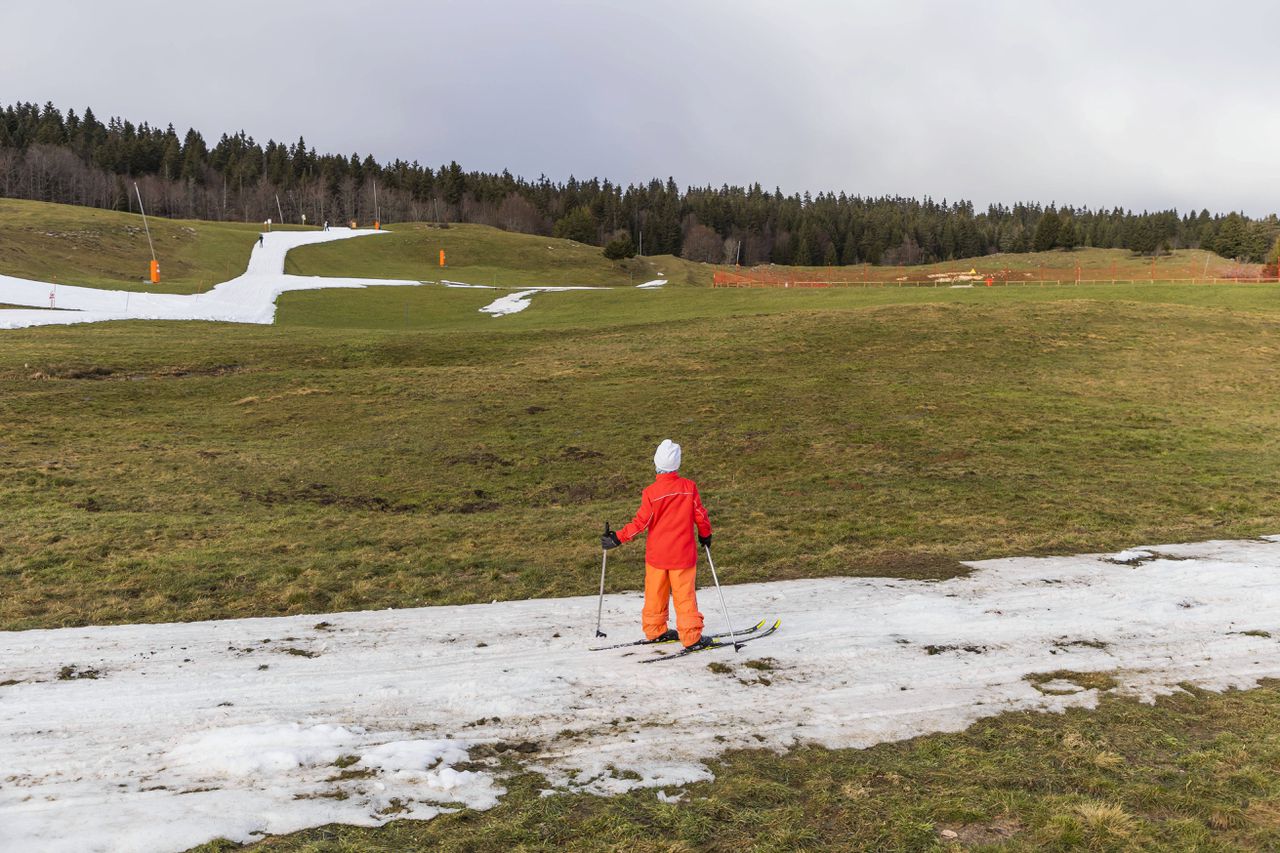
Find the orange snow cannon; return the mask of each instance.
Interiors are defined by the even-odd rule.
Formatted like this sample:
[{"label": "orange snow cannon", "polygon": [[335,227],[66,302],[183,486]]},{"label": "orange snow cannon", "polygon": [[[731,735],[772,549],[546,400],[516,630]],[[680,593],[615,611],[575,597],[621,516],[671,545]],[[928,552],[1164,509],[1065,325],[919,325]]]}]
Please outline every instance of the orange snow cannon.
[{"label": "orange snow cannon", "polygon": [[152,259],[150,263],[150,282],[157,285],[160,281],[160,273],[158,260]]}]

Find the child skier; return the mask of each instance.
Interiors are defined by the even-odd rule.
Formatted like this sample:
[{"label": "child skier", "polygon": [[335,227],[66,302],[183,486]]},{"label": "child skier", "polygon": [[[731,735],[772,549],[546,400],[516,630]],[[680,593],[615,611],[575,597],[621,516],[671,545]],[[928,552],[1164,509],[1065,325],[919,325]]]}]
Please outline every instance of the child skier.
[{"label": "child skier", "polygon": [[[705,547],[710,546],[712,533],[708,515],[694,482],[679,476],[681,446],[666,438],[658,447],[654,457],[655,482],[643,490],[639,509],[632,521],[620,530],[602,535],[601,543],[605,551],[614,548],[647,530],[646,553],[645,601],[642,614],[643,629],[648,640],[678,640],[687,648],[702,648],[712,641],[701,638],[704,621],[696,603],[696,566],[695,527],[698,543]],[[677,631],[668,629],[669,597],[675,602]]]}]

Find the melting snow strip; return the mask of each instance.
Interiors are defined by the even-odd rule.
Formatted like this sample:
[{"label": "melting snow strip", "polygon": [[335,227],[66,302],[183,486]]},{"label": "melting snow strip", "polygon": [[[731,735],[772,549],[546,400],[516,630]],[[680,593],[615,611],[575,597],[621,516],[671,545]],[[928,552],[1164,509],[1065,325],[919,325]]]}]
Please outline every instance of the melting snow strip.
[{"label": "melting snow strip", "polygon": [[[842,749],[960,729],[999,712],[1096,706],[1099,691],[1060,674],[1106,672],[1119,692],[1149,701],[1189,683],[1208,689],[1247,688],[1280,675],[1280,537],[1254,540],[1152,546],[1112,555],[1001,559],[973,563],[970,576],[942,582],[839,578],[728,586],[723,590],[731,613],[740,618],[781,617],[783,629],[757,645],[711,652],[654,671],[637,663],[654,648],[591,652],[596,597],[196,623],[0,632],[0,835],[11,849],[171,851],[223,836],[240,842],[332,822],[373,825],[398,817],[428,818],[459,804],[488,809],[503,795],[500,757],[546,774],[553,791],[616,793],[643,786],[667,789],[711,776],[705,763],[726,749],[811,743]],[[613,638],[639,635],[639,595],[621,593],[606,600],[605,627]],[[728,675],[708,671],[712,660],[732,667]]]}]

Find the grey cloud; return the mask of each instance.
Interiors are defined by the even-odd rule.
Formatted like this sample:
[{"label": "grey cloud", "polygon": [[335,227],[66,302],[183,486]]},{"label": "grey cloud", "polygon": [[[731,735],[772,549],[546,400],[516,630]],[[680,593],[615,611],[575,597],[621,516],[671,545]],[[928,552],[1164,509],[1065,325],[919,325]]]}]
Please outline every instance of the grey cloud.
[{"label": "grey cloud", "polygon": [[182,4],[128,0],[108,4],[50,0],[0,9],[8,49],[0,58],[0,99],[45,101],[202,131],[207,137],[242,128],[259,139],[306,140],[319,149],[436,164],[456,159],[466,167],[556,178],[596,175],[626,182],[673,175],[681,184],[762,183],[770,187],[973,199],[978,204],[1022,199],[1108,206],[1275,210],[1280,169],[1272,153],[1280,136],[1270,68],[1280,30],[1280,9],[1268,2],[941,2],[567,2],[302,2]]}]

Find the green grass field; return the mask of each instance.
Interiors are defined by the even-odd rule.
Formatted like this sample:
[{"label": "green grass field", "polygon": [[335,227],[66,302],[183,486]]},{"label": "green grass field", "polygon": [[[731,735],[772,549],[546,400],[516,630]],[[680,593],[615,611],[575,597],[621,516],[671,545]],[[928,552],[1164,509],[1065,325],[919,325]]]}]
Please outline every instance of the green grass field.
[{"label": "green grass field", "polygon": [[[721,580],[732,583],[830,575],[942,578],[963,570],[958,561],[1019,554],[1103,551],[1132,545],[1280,533],[1280,288],[1149,285],[956,289],[718,290],[702,287],[539,294],[526,312],[497,319],[477,313],[495,294],[433,286],[286,294],[275,327],[135,322],[0,332],[0,629],[286,614],[594,593],[599,567],[598,529],[630,517],[660,438],[676,438],[714,518]],[[1244,694],[1179,696],[1149,708],[1110,698],[1097,713],[998,717],[963,732],[862,751],[735,754],[681,806],[660,805],[649,791],[614,799],[537,796],[537,779],[522,777],[499,809],[372,831],[328,828],[270,841],[266,849],[656,849],[932,849],[942,827],[959,827],[979,849],[1008,829],[1015,849],[1230,849],[1280,844],[1280,790],[1274,778],[1280,693],[1271,686]],[[455,227],[445,232],[457,280],[484,283],[629,284],[665,272],[692,286],[707,268],[642,258],[631,271],[565,248],[538,261],[545,239]],[[436,229],[410,228],[402,235],[312,247],[289,256],[291,272],[428,279]],[[68,276],[97,263],[40,254],[27,259],[0,242],[0,273]],[[639,588],[643,554],[626,548],[610,564],[611,589]],[[192,250],[205,270],[257,231],[229,229],[223,249]]]}]

